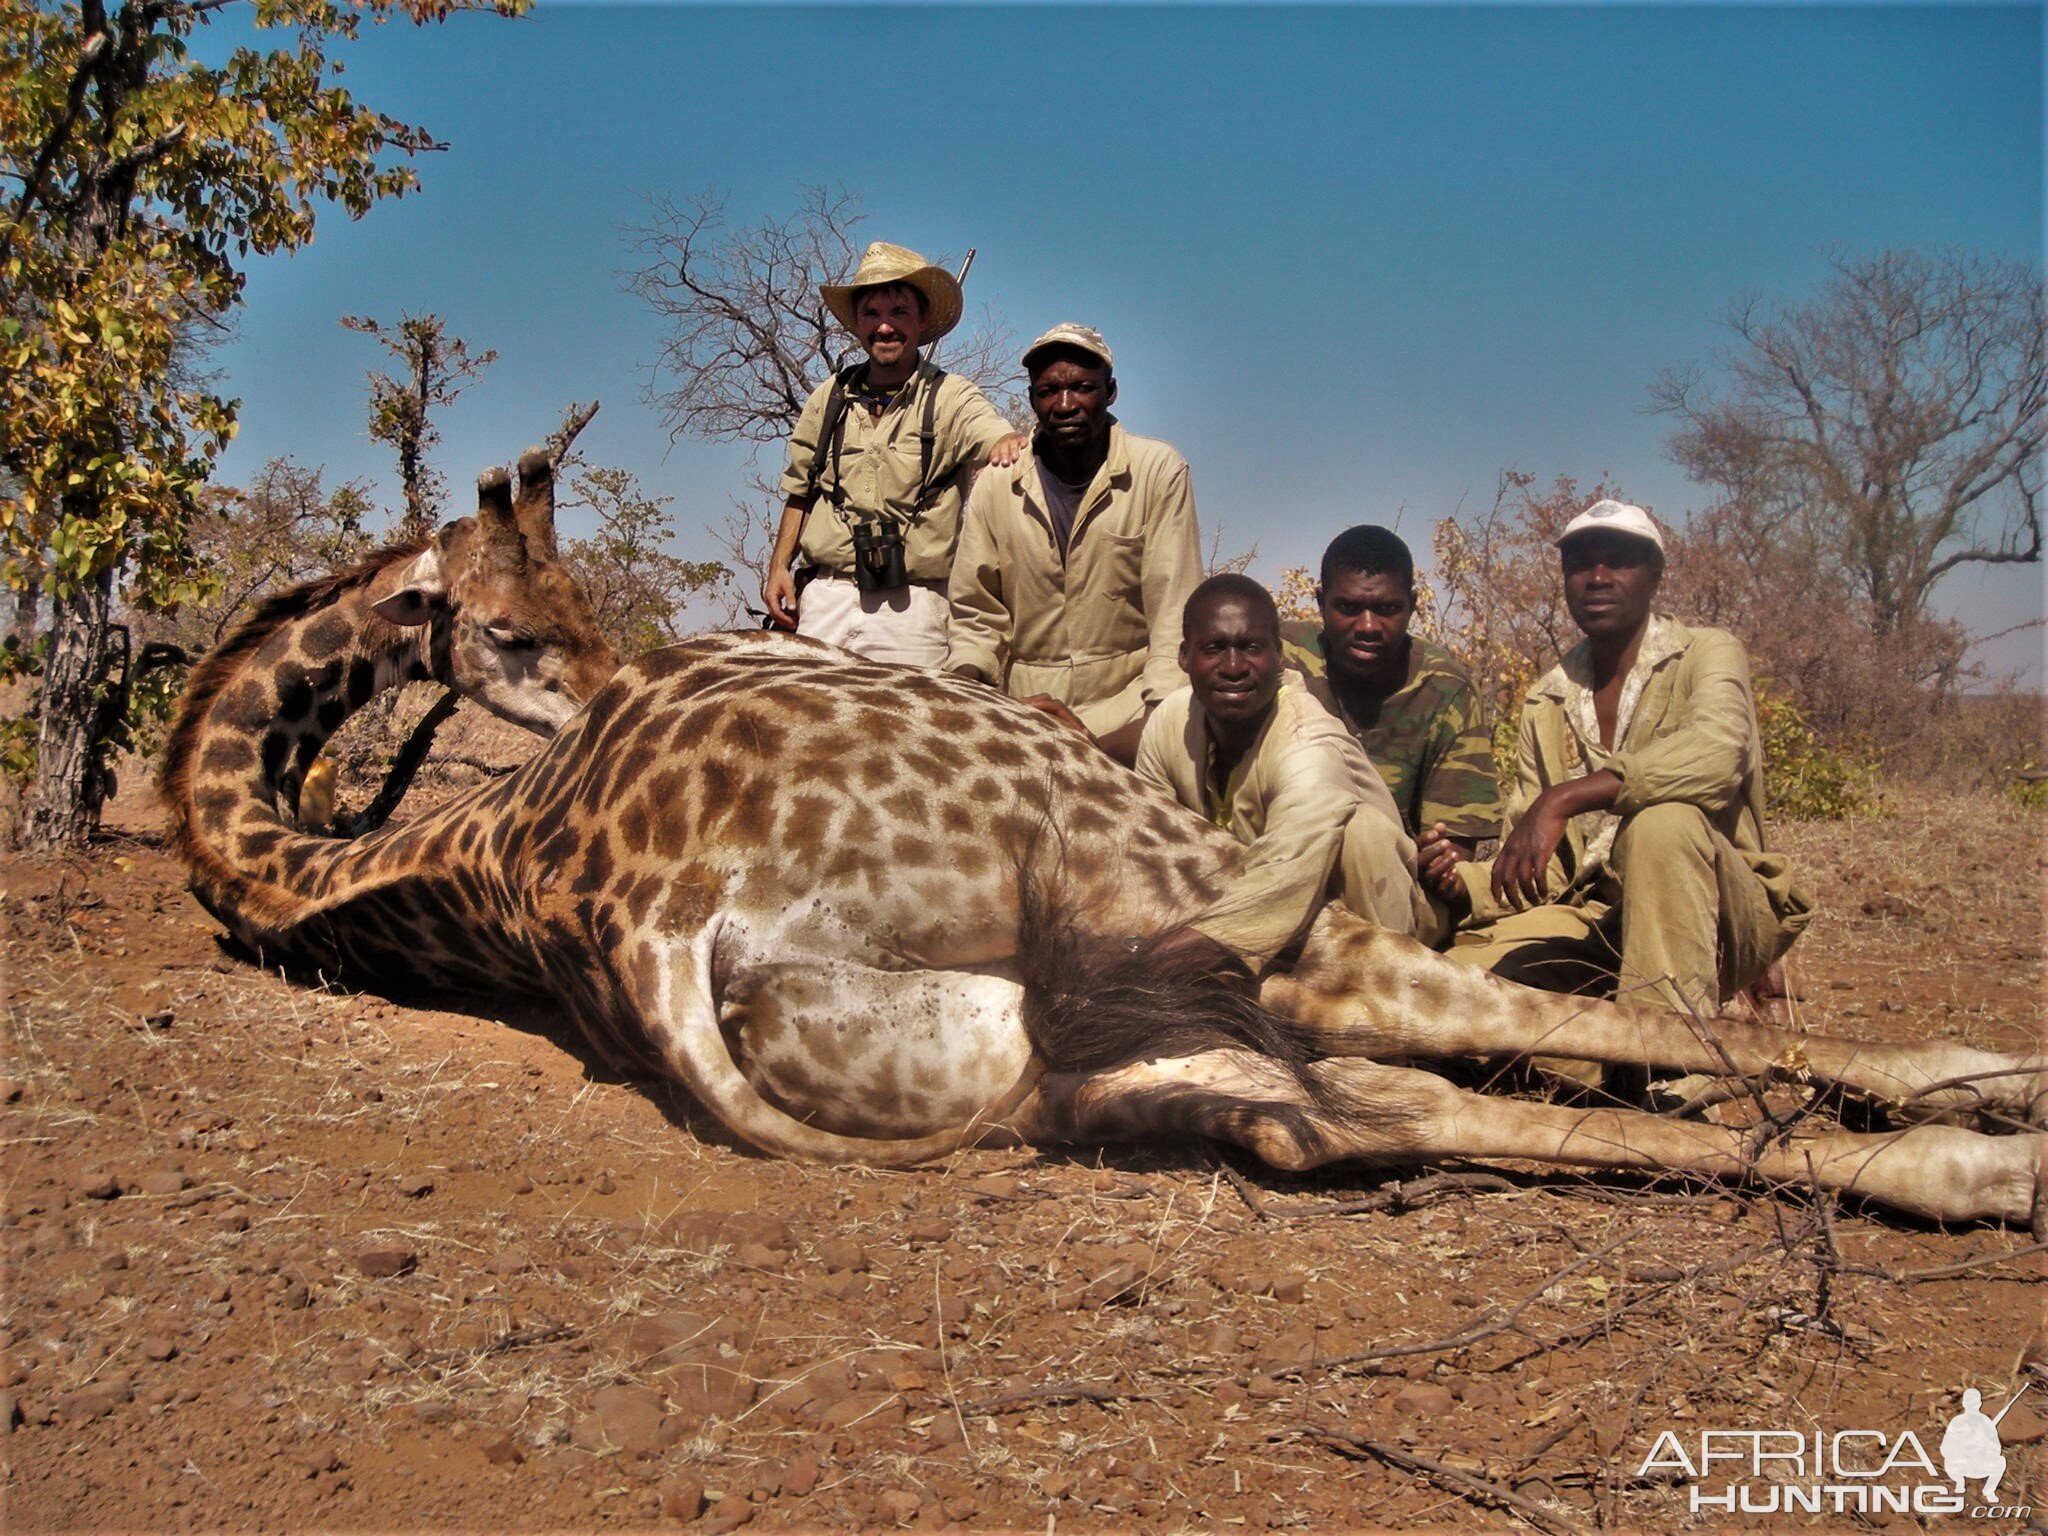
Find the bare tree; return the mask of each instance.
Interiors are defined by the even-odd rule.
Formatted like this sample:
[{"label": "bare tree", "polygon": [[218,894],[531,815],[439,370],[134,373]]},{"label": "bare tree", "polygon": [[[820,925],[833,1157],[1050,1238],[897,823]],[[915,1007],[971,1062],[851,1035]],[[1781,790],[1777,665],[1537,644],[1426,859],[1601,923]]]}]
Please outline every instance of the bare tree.
[{"label": "bare tree", "polygon": [[[850,194],[812,187],[803,189],[795,212],[738,229],[726,225],[724,197],[709,192],[680,202],[664,198],[652,204],[652,221],[633,233],[633,246],[647,261],[627,278],[627,289],[649,303],[661,328],[648,394],[674,437],[753,444],[757,450],[743,498],[715,536],[737,565],[762,573],[782,499],[776,487],[780,464],[760,462],[760,450],[787,440],[814,388],[859,354],[820,299],[821,285],[844,280],[858,262],[857,229],[864,217]],[[1020,377],[1006,330],[986,319],[970,331],[926,350],[927,358],[979,385],[1015,421],[1022,406],[1012,396]]]},{"label": "bare tree", "polygon": [[1783,556],[1840,568],[1867,605],[1867,629],[1883,640],[1926,623],[1929,596],[1944,575],[1965,563],[2038,562],[2041,558],[2041,450],[2048,421],[2048,354],[2040,273],[2024,262],[1960,252],[1835,256],[1833,275],[1810,303],[1769,307],[1753,295],[1737,302],[1727,319],[1737,343],[1720,358],[1726,380],[1716,392],[1695,368],[1671,370],[1652,387],[1653,405],[1684,420],[1670,451],[1694,479],[1718,488],[1752,527],[1770,531]]},{"label": "bare tree", "polygon": [[444,503],[445,481],[425,460],[441,436],[430,415],[435,408],[450,404],[498,358],[494,348],[472,355],[464,339],[449,334],[441,317],[430,313],[424,316],[404,315],[395,327],[361,315],[341,318],[342,326],[371,336],[401,364],[400,377],[370,371],[370,436],[392,447],[398,458],[405,504],[399,531],[405,538],[424,538],[434,530]]}]

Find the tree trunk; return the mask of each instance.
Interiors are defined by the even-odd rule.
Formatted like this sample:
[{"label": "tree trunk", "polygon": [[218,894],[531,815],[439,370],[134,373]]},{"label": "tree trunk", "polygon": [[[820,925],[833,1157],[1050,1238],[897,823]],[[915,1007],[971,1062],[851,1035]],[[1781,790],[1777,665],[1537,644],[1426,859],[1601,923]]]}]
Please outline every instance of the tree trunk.
[{"label": "tree trunk", "polygon": [[23,803],[21,842],[28,849],[81,847],[91,829],[97,807],[91,785],[100,689],[106,672],[113,575],[109,570],[81,593],[51,601],[50,642],[39,705],[36,777]]}]

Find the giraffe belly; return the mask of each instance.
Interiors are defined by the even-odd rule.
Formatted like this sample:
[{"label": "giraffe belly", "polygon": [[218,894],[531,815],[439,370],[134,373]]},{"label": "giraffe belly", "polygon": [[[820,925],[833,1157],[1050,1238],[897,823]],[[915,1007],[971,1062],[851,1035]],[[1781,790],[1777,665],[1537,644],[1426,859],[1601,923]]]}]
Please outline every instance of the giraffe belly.
[{"label": "giraffe belly", "polygon": [[961,971],[887,972],[844,962],[753,968],[722,986],[721,1020],[742,1071],[757,1089],[799,1120],[840,1134],[878,1138],[914,1138],[988,1118],[1009,1103],[1030,1065],[1031,1053],[1022,1019],[1023,988],[1003,976]]}]

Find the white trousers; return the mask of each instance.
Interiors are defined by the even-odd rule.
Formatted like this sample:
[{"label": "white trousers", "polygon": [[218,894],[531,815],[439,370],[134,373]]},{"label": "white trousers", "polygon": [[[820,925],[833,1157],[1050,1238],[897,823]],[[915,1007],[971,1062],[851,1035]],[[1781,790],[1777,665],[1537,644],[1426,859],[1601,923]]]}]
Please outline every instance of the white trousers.
[{"label": "white trousers", "polygon": [[942,584],[917,582],[886,592],[863,592],[850,580],[822,577],[807,583],[799,600],[797,633],[825,641],[871,660],[938,670],[947,656],[948,601]]}]

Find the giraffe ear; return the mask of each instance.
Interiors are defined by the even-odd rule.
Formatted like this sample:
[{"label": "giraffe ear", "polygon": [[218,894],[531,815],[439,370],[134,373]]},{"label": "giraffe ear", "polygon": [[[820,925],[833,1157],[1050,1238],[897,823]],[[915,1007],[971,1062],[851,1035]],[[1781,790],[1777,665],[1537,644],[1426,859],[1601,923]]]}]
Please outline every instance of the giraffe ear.
[{"label": "giraffe ear", "polygon": [[402,627],[414,627],[426,624],[447,602],[447,585],[442,573],[438,549],[429,547],[410,562],[404,570],[398,588],[371,605],[372,612],[389,623]]}]

